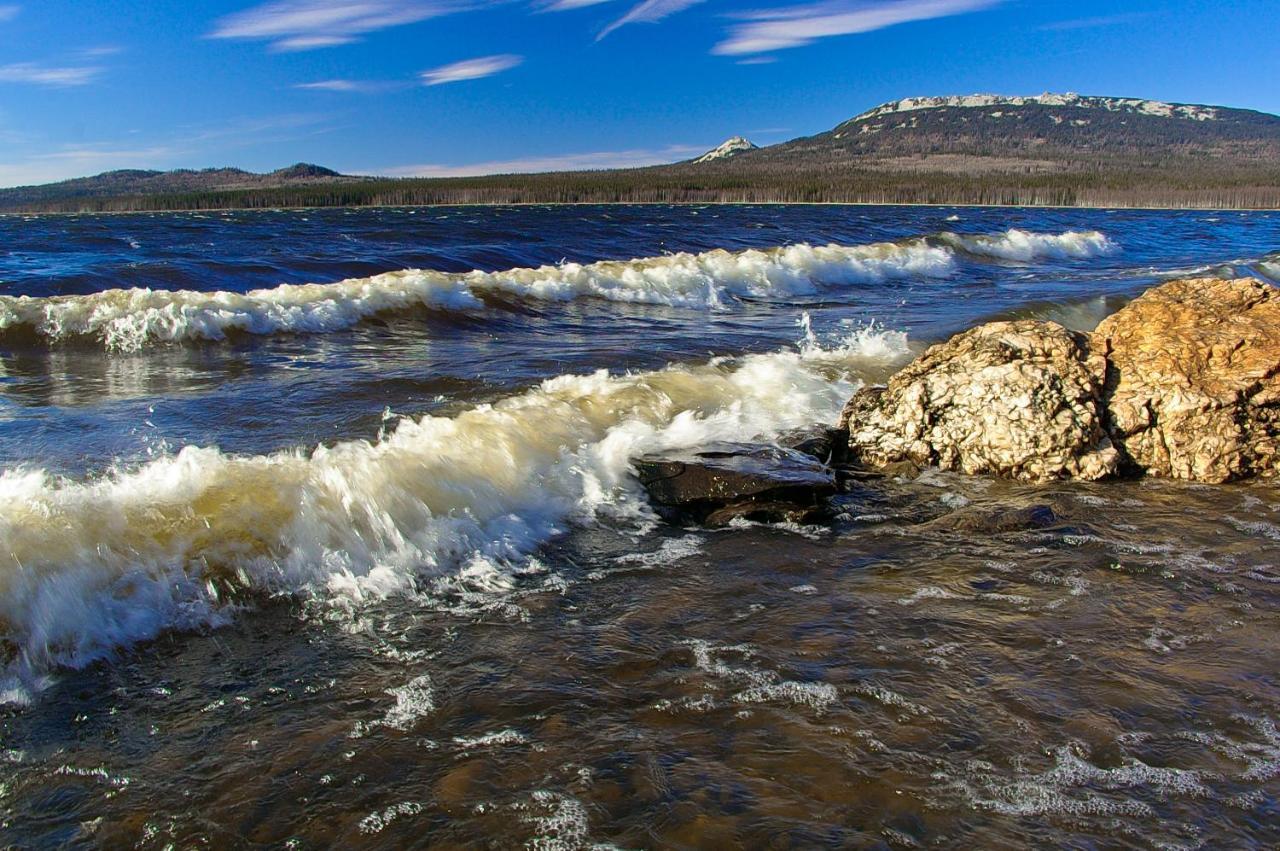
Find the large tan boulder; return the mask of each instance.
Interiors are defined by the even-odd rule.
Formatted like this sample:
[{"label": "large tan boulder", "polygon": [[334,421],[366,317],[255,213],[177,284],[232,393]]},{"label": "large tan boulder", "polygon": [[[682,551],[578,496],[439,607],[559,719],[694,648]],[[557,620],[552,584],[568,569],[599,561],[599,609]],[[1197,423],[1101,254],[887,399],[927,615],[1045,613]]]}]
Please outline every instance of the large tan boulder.
[{"label": "large tan boulder", "polygon": [[886,387],[862,389],[848,404],[842,417],[853,456],[878,467],[902,460],[970,473],[987,473],[1033,482],[1064,478],[1097,479],[1125,471],[1212,483],[1276,474],[1280,439],[1280,288],[1255,280],[1186,279],[1155,287],[1100,324],[1092,335],[1073,332],[1049,321],[998,322],[980,326],[938,345],[890,379]]},{"label": "large tan boulder", "polygon": [[1089,337],[1051,322],[1025,320],[984,324],[935,346],[890,379],[886,388],[864,388],[847,404],[841,423],[849,428],[851,453],[866,464],[883,465],[902,460],[973,474],[992,474],[1028,481],[1043,481],[1061,478],[1101,479],[1119,470],[1119,457],[1105,432],[1101,401],[1106,362],[1091,351]]},{"label": "large tan boulder", "polygon": [[1171,282],[1150,290],[1101,323],[1094,333],[1093,347],[1107,358],[1109,369],[1106,390],[1111,435],[1120,450],[1135,467],[1150,474],[1213,483],[1276,472],[1280,417],[1280,289],[1257,280],[1188,279]]}]

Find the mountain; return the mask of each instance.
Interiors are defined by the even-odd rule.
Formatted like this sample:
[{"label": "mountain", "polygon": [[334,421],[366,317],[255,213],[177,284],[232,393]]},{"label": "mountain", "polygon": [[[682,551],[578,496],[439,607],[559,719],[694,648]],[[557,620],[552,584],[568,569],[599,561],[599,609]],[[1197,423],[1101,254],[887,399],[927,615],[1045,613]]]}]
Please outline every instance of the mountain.
[{"label": "mountain", "polygon": [[94,176],[35,186],[26,186],[0,190],[0,210],[43,209],[75,209],[78,204],[91,203],[93,199],[115,199],[129,197],[149,197],[201,192],[236,191],[249,189],[272,188],[360,180],[323,167],[307,163],[299,163],[267,173],[256,173],[230,167],[164,171],[131,169],[110,171]]},{"label": "mountain", "polygon": [[1032,97],[988,95],[910,98],[877,106],[821,134],[771,146],[742,157],[738,162],[797,162],[810,167],[837,164],[951,172],[1003,170],[1010,158],[1037,172],[1062,172],[1119,164],[1164,167],[1173,161],[1189,160],[1208,165],[1267,165],[1280,157],[1280,117],[1248,110],[1123,98],[1048,94]]},{"label": "mountain", "polygon": [[692,161],[696,163],[703,163],[732,157],[747,151],[757,150],[758,146],[741,136],[733,136],[715,148]]},{"label": "mountain", "polygon": [[305,163],[263,175],[230,169],[170,172],[117,172],[45,186],[0,190],[0,212],[182,209],[307,206],[589,202],[809,202],[1280,208],[1280,117],[1250,110],[1129,98],[1056,94],[1009,96],[985,95],[908,98],[876,106],[822,133],[760,148],[738,135],[696,159],[647,168],[450,178],[380,178],[347,176]]}]

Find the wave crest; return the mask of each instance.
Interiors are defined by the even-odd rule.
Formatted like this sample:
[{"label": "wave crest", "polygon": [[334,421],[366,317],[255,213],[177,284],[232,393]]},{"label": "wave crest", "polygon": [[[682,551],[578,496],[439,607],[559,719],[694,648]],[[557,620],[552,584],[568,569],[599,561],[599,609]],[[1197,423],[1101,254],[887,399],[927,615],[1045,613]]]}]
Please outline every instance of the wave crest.
[{"label": "wave crest", "polygon": [[863,329],[835,347],[804,346],[800,349],[624,375],[562,375],[492,405],[481,405],[456,416],[406,419],[379,441],[349,440],[332,446],[254,456],[229,455],[213,447],[186,447],[176,454],[90,481],[61,480],[42,470],[9,470],[0,478],[0,653],[8,672],[0,677],[0,700],[20,700],[52,666],[82,664],[168,629],[218,624],[243,594],[295,594],[345,605],[413,590],[422,577],[446,574],[478,559],[500,564],[516,562],[571,523],[587,522],[601,512],[643,517],[645,503],[627,475],[629,459],[645,452],[744,438],[834,418],[857,385],[857,370],[903,359],[909,354],[903,334]]},{"label": "wave crest", "polygon": [[1039,259],[1087,259],[1114,253],[1119,247],[1100,231],[1069,231],[1059,234],[1043,234],[1017,229],[1010,229],[1002,234],[971,236],[947,232],[940,236],[943,241],[962,251],[970,254],[1017,262],[1029,262]]},{"label": "wave crest", "polygon": [[0,296],[0,338],[25,333],[50,344],[79,338],[96,341],[109,350],[130,352],[161,343],[225,339],[228,334],[323,333],[346,329],[371,316],[424,308],[451,311],[480,310],[486,293],[559,302],[582,298],[714,310],[741,298],[782,298],[814,294],[823,288],[902,279],[947,277],[956,270],[956,249],[975,255],[1027,261],[1037,258],[1085,258],[1114,250],[1114,244],[1099,232],[1071,232],[1055,235],[1013,230],[994,236],[942,235],[941,240],[919,239],[855,246],[801,244],[769,249],[725,250],[586,264],[573,263],[493,272],[448,273],[414,268],[328,284],[283,285],[244,293],[118,289],[77,296]]}]

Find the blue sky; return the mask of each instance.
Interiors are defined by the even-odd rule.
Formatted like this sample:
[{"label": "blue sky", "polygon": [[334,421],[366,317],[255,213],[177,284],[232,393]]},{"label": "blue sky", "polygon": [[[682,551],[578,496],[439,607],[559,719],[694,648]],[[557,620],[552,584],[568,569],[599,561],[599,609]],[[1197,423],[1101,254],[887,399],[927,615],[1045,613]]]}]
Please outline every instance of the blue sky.
[{"label": "blue sky", "polygon": [[1228,105],[1280,113],[1280,55],[1274,38],[1280,23],[1279,0],[1141,0],[1131,3],[1042,0],[512,0],[0,0],[0,186],[49,181],[112,169],[238,166],[262,171],[305,160],[352,173],[423,175],[630,165],[683,159],[739,133],[762,145],[821,131],[881,102],[916,95],[1066,91]]}]

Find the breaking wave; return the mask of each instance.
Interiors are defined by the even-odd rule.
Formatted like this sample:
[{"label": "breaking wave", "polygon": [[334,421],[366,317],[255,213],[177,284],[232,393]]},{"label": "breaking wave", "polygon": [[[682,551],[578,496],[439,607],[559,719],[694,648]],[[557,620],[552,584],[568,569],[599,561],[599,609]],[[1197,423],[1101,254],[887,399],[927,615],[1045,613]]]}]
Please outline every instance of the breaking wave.
[{"label": "breaking wave", "polygon": [[229,334],[322,333],[346,329],[371,316],[423,308],[451,311],[483,309],[485,295],[564,301],[582,298],[716,310],[739,298],[781,298],[818,293],[820,289],[896,279],[947,277],[956,270],[956,249],[973,255],[1025,261],[1041,258],[1086,258],[1115,250],[1114,244],[1098,231],[1043,234],[1012,230],[993,236],[962,236],[946,232],[939,237],[855,246],[801,244],[777,248],[678,254],[633,260],[547,266],[492,272],[449,273],[416,268],[326,284],[285,285],[241,293],[222,291],[112,289],[87,295],[40,297],[0,296],[0,339],[26,333],[48,343],[85,338],[117,351],[136,351],[157,343],[223,339]]},{"label": "breaking wave", "polygon": [[806,343],[799,349],[621,375],[562,375],[492,405],[481,405],[453,417],[406,418],[386,437],[255,456],[230,455],[214,447],[195,447],[87,482],[58,478],[41,469],[15,469],[0,473],[0,657],[0,703],[26,701],[54,666],[81,665],[166,630],[217,625],[240,603],[257,595],[286,594],[345,606],[415,590],[424,577],[506,570],[567,526],[604,514],[644,519],[644,502],[627,475],[629,460],[640,453],[774,433],[797,425],[833,420],[858,383],[858,369],[901,360],[910,353],[902,333],[864,328],[830,349]]},{"label": "breaking wave", "polygon": [[939,237],[943,242],[969,254],[1009,261],[1030,262],[1039,259],[1087,259],[1116,252],[1119,246],[1099,231],[1070,231],[1059,234],[1043,234],[1017,229],[1011,229],[1001,234],[976,236],[945,233]]},{"label": "breaking wave", "polygon": [[1273,281],[1280,283],[1280,252],[1268,255],[1258,262],[1257,266],[1260,272],[1266,277]]}]

